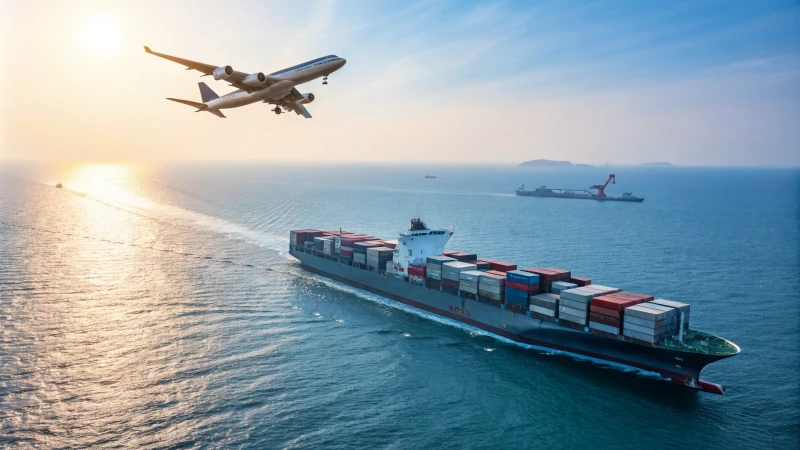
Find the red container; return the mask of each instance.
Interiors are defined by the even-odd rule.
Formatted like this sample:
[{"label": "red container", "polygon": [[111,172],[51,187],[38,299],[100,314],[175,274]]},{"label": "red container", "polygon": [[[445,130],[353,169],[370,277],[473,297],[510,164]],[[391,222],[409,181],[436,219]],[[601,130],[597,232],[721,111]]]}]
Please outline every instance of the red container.
[{"label": "red container", "polygon": [[593,312],[590,312],[590,321],[591,321],[618,328],[621,326],[620,319],[613,317],[611,317]]},{"label": "red container", "polygon": [[443,256],[450,256],[455,253],[459,253],[458,251],[450,250],[444,250],[443,252]]},{"label": "red container", "polygon": [[547,270],[551,272],[552,272],[555,277],[555,279],[549,281],[567,281],[569,280],[571,276],[571,272],[566,270],[555,268],[548,268],[544,270]]},{"label": "red container", "polygon": [[591,305],[616,311],[623,311],[627,307],[637,305],[637,300],[633,299],[615,297],[610,295],[597,296],[591,300]]},{"label": "red container", "polygon": [[426,266],[422,266],[408,265],[408,274],[411,275],[423,277],[427,276],[426,275]]},{"label": "red container", "polygon": [[523,284],[510,281],[506,281],[506,287],[511,288],[530,293],[538,293],[539,289],[539,284],[529,285]]},{"label": "red container", "polygon": [[608,309],[593,305],[590,305],[590,312],[616,318],[621,318],[623,312]]},{"label": "red container", "polygon": [[499,261],[490,261],[490,270],[495,271],[502,272],[506,272],[518,269],[517,268],[517,265],[511,263]]},{"label": "red container", "polygon": [[475,254],[465,253],[461,252],[457,252],[446,256],[450,256],[458,261],[464,262],[475,261],[477,260],[477,255]]},{"label": "red container", "polygon": [[583,330],[584,326],[579,324],[563,320],[559,320],[559,325],[569,328],[577,330]]},{"label": "red container", "polygon": [[557,274],[548,269],[530,268],[520,269],[526,272],[537,274],[539,275],[541,280],[550,282],[554,281],[558,281]]},{"label": "red container", "polygon": [[347,249],[341,248],[340,250],[340,254],[343,256],[348,256],[352,257],[353,255],[353,250],[351,249]]},{"label": "red container", "polygon": [[591,279],[580,277],[574,277],[574,276],[569,279],[569,282],[573,283],[579,286],[586,286],[591,284]]}]

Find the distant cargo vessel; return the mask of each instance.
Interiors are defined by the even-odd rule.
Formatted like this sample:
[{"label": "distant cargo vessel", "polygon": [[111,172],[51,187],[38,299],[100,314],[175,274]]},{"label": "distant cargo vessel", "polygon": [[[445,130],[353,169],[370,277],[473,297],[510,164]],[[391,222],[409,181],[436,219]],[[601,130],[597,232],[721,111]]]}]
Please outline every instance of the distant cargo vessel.
[{"label": "distant cargo vessel", "polygon": [[700,372],[707,364],[739,354],[740,348],[726,339],[689,328],[690,305],[591,283],[590,279],[574,276],[569,271],[553,268],[529,268],[518,270],[515,264],[478,257],[474,254],[443,250],[454,232],[453,228],[429,229],[419,218],[411,220],[411,227],[394,241],[381,240],[369,235],[341,231],[295,230],[290,232],[290,254],[299,260],[308,270],[419,309],[470,325],[517,342],[648,371],[689,388],[720,394],[724,393],[723,386],[700,380]]},{"label": "distant cargo vessel", "polygon": [[588,189],[595,189],[599,192],[595,194],[587,190],[563,189],[553,189],[542,186],[533,190],[526,190],[524,185],[516,189],[516,194],[522,196],[553,197],[561,198],[586,199],[607,201],[643,202],[645,198],[633,196],[631,192],[626,192],[620,197],[613,197],[605,195],[605,189],[610,181],[615,184],[615,175],[611,174],[604,185],[593,185]]},{"label": "distant cargo vessel", "polygon": [[438,177],[434,175],[433,175],[425,175],[425,178],[428,179],[434,179]]}]

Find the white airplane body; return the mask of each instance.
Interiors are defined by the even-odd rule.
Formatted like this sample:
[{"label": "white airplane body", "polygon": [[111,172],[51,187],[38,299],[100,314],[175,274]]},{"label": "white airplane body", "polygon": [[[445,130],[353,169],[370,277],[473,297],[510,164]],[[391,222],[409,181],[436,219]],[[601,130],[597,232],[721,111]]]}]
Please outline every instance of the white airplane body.
[{"label": "white airplane body", "polygon": [[169,100],[198,108],[196,112],[204,111],[225,118],[220,110],[239,107],[259,102],[269,103],[275,105],[274,112],[279,115],[283,109],[291,110],[307,118],[312,118],[305,105],[314,101],[315,97],[312,93],[302,94],[296,89],[297,85],[322,77],[325,85],[329,75],[345,65],[346,60],[333,55],[319,58],[266,75],[261,72],[250,74],[234,71],[231,66],[218,66],[196,62],[151,51],[149,47],[144,46],[146,52],[183,65],[189,70],[198,70],[206,76],[213,76],[215,80],[225,80],[240,90],[219,97],[203,82],[198,83],[200,89],[202,102],[196,102],[171,98]]}]

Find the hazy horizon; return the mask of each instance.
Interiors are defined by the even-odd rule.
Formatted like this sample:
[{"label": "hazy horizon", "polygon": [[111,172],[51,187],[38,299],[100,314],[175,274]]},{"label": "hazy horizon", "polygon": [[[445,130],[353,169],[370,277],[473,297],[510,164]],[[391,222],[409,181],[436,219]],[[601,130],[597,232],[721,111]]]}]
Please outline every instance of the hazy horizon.
[{"label": "hazy horizon", "polygon": [[[681,166],[800,166],[800,5],[793,1],[677,4],[626,2],[560,3],[422,2],[403,3],[318,1],[301,5],[272,2],[242,2],[238,6],[211,2],[4,2],[0,2],[0,59],[3,63],[0,160],[4,162],[169,164],[187,162],[310,162],[329,163],[514,164],[533,159],[563,160],[594,165],[625,166],[664,161]],[[302,92],[313,92],[317,100],[308,106],[314,119],[305,120],[293,114],[277,116],[261,103],[227,111],[225,120],[165,100],[165,96],[198,101],[197,81],[204,81],[220,95],[235,89],[143,52],[144,44],[157,51],[249,72],[270,72],[332,53],[349,60],[323,87],[319,79],[297,87]]]}]

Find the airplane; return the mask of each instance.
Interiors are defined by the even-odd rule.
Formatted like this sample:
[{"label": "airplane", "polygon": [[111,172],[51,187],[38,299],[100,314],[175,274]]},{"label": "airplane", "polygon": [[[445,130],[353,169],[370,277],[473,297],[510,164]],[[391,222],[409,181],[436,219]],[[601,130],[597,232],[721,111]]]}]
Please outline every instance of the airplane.
[{"label": "airplane", "polygon": [[234,108],[258,102],[262,102],[275,105],[273,111],[277,114],[290,110],[307,118],[312,118],[305,105],[314,101],[315,97],[313,93],[303,94],[298,91],[295,86],[322,77],[324,86],[328,84],[327,79],[330,74],[342,68],[346,63],[346,59],[333,55],[325,56],[266,75],[261,72],[249,74],[236,71],[229,65],[219,66],[196,62],[152,51],[148,46],[144,46],[145,52],[186,66],[186,70],[196,70],[217,80],[224,80],[239,89],[220,97],[203,82],[198,83],[201,95],[202,102],[170,98],[166,99],[198,108],[195,112],[205,111],[222,118],[227,118],[220,110]]}]

